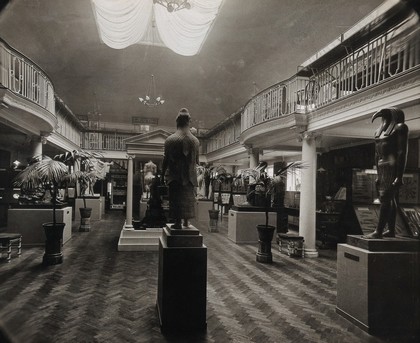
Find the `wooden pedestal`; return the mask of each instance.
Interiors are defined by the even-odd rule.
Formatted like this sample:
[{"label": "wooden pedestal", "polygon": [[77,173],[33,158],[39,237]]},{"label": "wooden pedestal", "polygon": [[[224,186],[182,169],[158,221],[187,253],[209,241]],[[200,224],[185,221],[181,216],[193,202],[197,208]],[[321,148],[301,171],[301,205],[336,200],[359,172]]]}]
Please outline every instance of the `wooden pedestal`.
[{"label": "wooden pedestal", "polygon": [[394,238],[375,240],[366,240],[358,236],[349,236],[348,244],[339,244],[337,252],[337,312],[364,330],[372,334],[402,333],[419,330],[420,316],[420,242],[415,240]]},{"label": "wooden pedestal", "polygon": [[[198,233],[191,235],[181,235],[181,231],[190,231],[188,230],[178,230],[176,237],[170,233],[172,231],[165,227],[163,235],[160,239],[159,244],[158,296],[157,299],[157,309],[162,332],[185,332],[205,330],[206,326],[207,264],[207,249],[202,243],[196,246],[202,236]],[[187,243],[190,237],[192,243]]]}]

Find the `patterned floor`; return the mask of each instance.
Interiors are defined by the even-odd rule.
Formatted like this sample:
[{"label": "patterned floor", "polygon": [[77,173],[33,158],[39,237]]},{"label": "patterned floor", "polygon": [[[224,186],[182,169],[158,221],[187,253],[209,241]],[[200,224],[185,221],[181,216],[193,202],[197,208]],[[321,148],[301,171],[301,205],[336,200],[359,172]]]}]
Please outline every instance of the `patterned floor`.
[{"label": "patterned floor", "polygon": [[21,258],[12,258],[12,262],[7,264],[4,259],[0,260],[0,321],[15,343],[84,342],[229,342],[340,342],[420,342],[419,337],[376,338],[367,334],[335,313],[336,289],[336,255],[334,250],[320,250],[320,257],[315,259],[295,259],[279,253],[273,244],[274,263],[270,265],[257,263],[255,259],[256,245],[236,245],[227,239],[226,221],[218,233],[207,233],[207,222],[195,223],[204,236],[204,241],[208,248],[208,283],[207,332],[200,335],[165,336],[161,334],[155,310],[157,279],[158,254],[154,252],[117,252],[117,241],[124,219],[121,211],[106,215],[105,220],[94,223],[91,231],[86,233],[73,232],[73,238],[64,247],[65,260],[62,265],[44,267],[40,264],[43,252],[42,248],[25,248]]}]

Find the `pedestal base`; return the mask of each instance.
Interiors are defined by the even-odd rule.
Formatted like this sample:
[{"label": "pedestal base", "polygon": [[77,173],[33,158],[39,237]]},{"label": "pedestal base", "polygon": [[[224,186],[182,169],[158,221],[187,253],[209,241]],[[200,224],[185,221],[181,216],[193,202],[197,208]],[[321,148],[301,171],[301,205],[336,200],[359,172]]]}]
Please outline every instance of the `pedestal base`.
[{"label": "pedestal base", "polygon": [[[258,212],[256,211],[248,212],[240,210],[239,211],[233,210],[229,210],[228,225],[228,239],[238,244],[243,243],[258,243],[258,233],[256,227],[257,225],[265,223],[265,212]],[[269,225],[276,226],[276,212],[269,212]]]},{"label": "pedestal base", "polygon": [[[169,247],[167,243],[168,238],[174,244],[181,241],[176,239],[172,241],[172,230],[165,228],[164,233],[159,242],[159,260],[157,310],[162,332],[202,331],[206,329],[207,263],[207,249],[204,245],[194,246],[197,243],[191,243],[190,246],[175,246]],[[196,242],[200,234],[183,235],[184,241],[190,238]],[[188,230],[175,230],[179,231],[175,236],[181,236],[180,231],[190,231]]]},{"label": "pedestal base", "polygon": [[[413,240],[395,238],[367,241],[360,236],[351,236],[348,240],[348,244],[339,244],[337,252],[337,312],[367,332],[373,334],[399,333],[414,332],[419,330],[420,316],[420,255],[419,242],[413,243]],[[417,251],[413,251],[413,244],[417,246]],[[389,251],[382,250],[385,246]]]}]

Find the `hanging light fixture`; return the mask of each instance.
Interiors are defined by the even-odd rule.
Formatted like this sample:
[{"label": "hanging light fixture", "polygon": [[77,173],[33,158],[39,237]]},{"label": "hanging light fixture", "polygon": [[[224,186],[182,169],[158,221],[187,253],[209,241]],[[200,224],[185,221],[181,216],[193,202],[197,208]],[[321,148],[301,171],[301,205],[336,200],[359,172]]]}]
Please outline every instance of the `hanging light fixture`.
[{"label": "hanging light fixture", "polygon": [[160,96],[156,96],[156,88],[154,76],[152,73],[150,80],[147,93],[144,98],[140,97],[139,96],[139,101],[146,106],[151,107],[159,106],[160,105],[164,104],[165,100]]},{"label": "hanging light fixture", "polygon": [[171,13],[179,10],[186,9],[191,9],[191,4],[189,1],[185,0],[174,0],[170,1],[166,0],[153,0],[154,5],[155,4],[159,4],[163,6],[167,9],[167,11]]}]

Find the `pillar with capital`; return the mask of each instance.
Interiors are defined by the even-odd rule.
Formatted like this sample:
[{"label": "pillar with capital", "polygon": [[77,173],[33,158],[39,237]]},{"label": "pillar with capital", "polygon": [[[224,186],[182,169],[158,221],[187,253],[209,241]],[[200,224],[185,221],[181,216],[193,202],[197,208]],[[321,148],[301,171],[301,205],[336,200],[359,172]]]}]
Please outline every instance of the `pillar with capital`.
[{"label": "pillar with capital", "polygon": [[254,168],[258,166],[259,162],[259,149],[257,148],[249,148],[248,151],[250,159],[249,166],[249,168]]},{"label": "pillar with capital", "polygon": [[47,143],[47,134],[41,133],[41,135],[39,136],[33,135],[31,141],[31,152],[32,156],[30,157],[41,156],[43,153],[43,145]]},{"label": "pillar with capital", "polygon": [[126,220],[125,224],[124,229],[132,230],[134,229],[132,224],[133,208],[133,162],[134,156],[130,155],[128,155],[128,164],[127,185],[127,189],[126,210]]},{"label": "pillar with capital", "polygon": [[299,235],[304,237],[305,243],[305,250],[304,248],[305,257],[318,257],[318,252],[316,248],[316,176],[317,164],[316,141],[316,137],[314,133],[310,132],[304,132],[302,135],[302,161],[309,167],[302,169],[302,179],[300,197],[299,233]]}]

